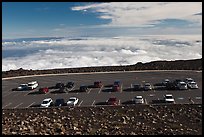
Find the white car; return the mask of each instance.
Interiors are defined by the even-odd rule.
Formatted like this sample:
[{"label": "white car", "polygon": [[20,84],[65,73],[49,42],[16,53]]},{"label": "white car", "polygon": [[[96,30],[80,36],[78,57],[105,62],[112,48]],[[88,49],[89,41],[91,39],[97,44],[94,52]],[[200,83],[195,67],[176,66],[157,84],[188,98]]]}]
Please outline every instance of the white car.
[{"label": "white car", "polygon": [[41,107],[47,107],[52,106],[50,105],[54,102],[53,101],[51,98],[47,98],[43,100],[41,104]]},{"label": "white car", "polygon": [[168,103],[175,103],[175,101],[172,94],[166,94],[164,97],[165,102]]},{"label": "white car", "polygon": [[187,83],[188,83],[195,81],[191,78],[186,78],[185,81]]},{"label": "white car", "polygon": [[144,100],[142,96],[137,96],[134,98],[135,104],[143,104],[144,102]]},{"label": "white car", "polygon": [[198,89],[198,86],[196,82],[194,81],[187,83],[187,86],[191,89]]},{"label": "white car", "polygon": [[38,87],[38,85],[37,81],[33,81],[28,83],[28,88],[30,89],[34,89]]},{"label": "white car", "polygon": [[17,90],[27,90],[28,88],[28,84],[20,84],[17,88]]},{"label": "white car", "polygon": [[67,105],[73,105],[74,106],[78,103],[79,99],[76,97],[70,97],[68,101],[67,100]]},{"label": "white car", "polygon": [[178,83],[178,87],[180,90],[184,90],[188,89],[187,84],[184,82],[182,81]]},{"label": "white car", "polygon": [[152,90],[151,84],[149,83],[145,83],[144,88],[144,90]]}]

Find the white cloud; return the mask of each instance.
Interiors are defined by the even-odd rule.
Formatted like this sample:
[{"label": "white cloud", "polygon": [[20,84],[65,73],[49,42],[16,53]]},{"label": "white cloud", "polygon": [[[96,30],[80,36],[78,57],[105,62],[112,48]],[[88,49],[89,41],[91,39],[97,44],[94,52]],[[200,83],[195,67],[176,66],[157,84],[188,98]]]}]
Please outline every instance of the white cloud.
[{"label": "white cloud", "polygon": [[159,20],[170,19],[175,19],[184,20],[196,23],[202,24],[202,16],[196,16],[193,14],[202,13],[202,2],[120,2],[112,2],[110,3],[97,3],[82,6],[78,6],[72,7],[72,10],[80,11],[89,10],[100,13],[99,18],[106,19],[111,19],[111,22],[107,25],[114,26],[133,26],[152,25],[159,23]]},{"label": "white cloud", "polygon": [[78,67],[99,66],[122,65],[127,65],[134,64],[138,62],[146,62],[158,60],[165,60],[188,59],[202,58],[202,36],[198,35],[180,36],[173,35],[163,36],[155,35],[153,36],[127,37],[107,38],[93,38],[95,37],[84,38],[80,40],[67,39],[31,41],[11,43],[9,44],[5,42],[2,43],[3,47],[3,54],[7,53],[7,54],[15,52],[21,52],[25,54],[24,56],[15,56],[9,55],[5,58],[2,59],[2,70],[4,71],[12,69],[24,68],[25,69],[41,69],[64,68]]}]

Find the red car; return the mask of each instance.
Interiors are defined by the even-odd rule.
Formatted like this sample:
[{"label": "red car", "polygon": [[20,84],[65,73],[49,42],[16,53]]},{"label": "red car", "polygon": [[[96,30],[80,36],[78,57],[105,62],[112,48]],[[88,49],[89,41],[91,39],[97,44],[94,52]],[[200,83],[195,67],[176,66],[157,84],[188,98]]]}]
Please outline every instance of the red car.
[{"label": "red car", "polygon": [[108,105],[118,105],[118,101],[116,97],[112,97],[108,99],[107,102]]},{"label": "red car", "polygon": [[39,92],[44,93],[45,93],[45,94],[49,92],[49,89],[46,87],[42,88],[41,89],[40,87]]},{"label": "red car", "polygon": [[113,85],[112,89],[115,93],[115,91],[120,91],[120,86],[118,85]]},{"label": "red car", "polygon": [[94,87],[99,88],[103,87],[102,86],[102,82],[101,81],[98,81],[94,82]]}]

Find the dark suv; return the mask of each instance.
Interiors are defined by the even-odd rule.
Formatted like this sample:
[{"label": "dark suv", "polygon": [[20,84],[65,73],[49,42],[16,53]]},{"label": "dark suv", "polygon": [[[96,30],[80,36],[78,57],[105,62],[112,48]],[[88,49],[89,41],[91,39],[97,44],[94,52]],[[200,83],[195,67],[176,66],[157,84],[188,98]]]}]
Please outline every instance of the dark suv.
[{"label": "dark suv", "polygon": [[88,86],[82,85],[80,87],[80,91],[83,92],[87,92],[88,90]]},{"label": "dark suv", "polygon": [[55,87],[56,88],[60,89],[60,88],[64,87],[64,84],[62,83],[57,83]]},{"label": "dark suv", "polygon": [[74,86],[74,82],[70,81],[66,84],[67,89],[68,88],[72,88]]},{"label": "dark suv", "polygon": [[63,98],[59,98],[61,99],[56,99],[55,104],[55,106],[64,106],[66,104]]}]

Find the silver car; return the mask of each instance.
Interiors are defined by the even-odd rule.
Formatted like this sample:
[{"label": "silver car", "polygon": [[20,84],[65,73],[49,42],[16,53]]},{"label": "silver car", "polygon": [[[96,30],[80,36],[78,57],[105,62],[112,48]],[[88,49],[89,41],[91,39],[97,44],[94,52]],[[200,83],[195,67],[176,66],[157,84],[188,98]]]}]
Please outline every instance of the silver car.
[{"label": "silver car", "polygon": [[135,104],[144,104],[144,100],[142,96],[139,95],[134,98]]}]

